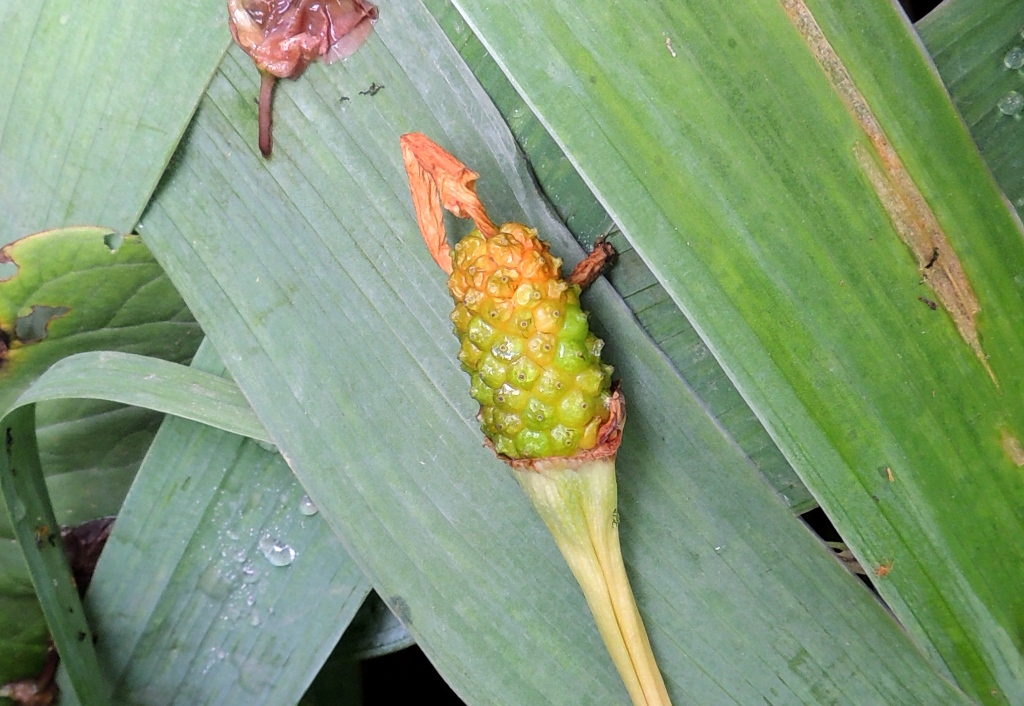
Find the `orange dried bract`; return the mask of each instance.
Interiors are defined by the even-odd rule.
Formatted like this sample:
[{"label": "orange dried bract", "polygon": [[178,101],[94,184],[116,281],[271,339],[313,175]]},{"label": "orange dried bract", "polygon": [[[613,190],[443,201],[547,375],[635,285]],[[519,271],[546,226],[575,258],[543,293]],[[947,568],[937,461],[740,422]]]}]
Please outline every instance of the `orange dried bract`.
[{"label": "orange dried bract", "polygon": [[419,226],[432,257],[447,274],[452,273],[452,262],[444,225],[442,207],[461,218],[471,218],[484,237],[493,237],[499,230],[489,218],[475,191],[475,185],[478,175],[424,135],[417,133],[401,135],[400,142],[404,162],[410,183],[412,196]]}]

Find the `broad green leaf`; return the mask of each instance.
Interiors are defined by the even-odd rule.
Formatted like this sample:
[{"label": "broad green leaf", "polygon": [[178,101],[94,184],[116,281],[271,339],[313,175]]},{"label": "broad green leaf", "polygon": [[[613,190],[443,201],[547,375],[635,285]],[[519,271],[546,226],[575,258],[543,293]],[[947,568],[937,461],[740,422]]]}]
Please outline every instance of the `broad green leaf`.
[{"label": "broad green leaf", "polygon": [[[202,334],[169,281],[137,237],[116,238],[110,230],[97,228],[71,228],[41,233],[18,240],[0,250],[6,269],[0,282],[0,324],[5,342],[0,369],[0,409],[7,409],[24,389],[54,362],[76,352],[100,348],[117,348],[178,360],[190,358]],[[49,402],[39,405],[37,417],[43,466],[57,519],[61,525],[72,525],[116,512],[160,418],[148,410],[116,409],[108,405]],[[0,650],[6,660],[0,669],[0,682],[28,676],[40,666],[46,643],[46,627],[38,608],[30,608],[29,577],[16,545],[6,513],[0,513],[0,540],[7,558],[2,567],[2,595]],[[35,645],[28,649],[26,635],[34,635]]]},{"label": "broad green leaf", "polygon": [[72,353],[100,349],[112,349],[173,359],[192,355],[202,334],[163,272],[137,236],[128,236],[115,248],[115,234],[104,228],[70,228],[40,233],[16,241],[0,250],[0,258],[12,268],[0,282],[0,325],[6,338],[0,393],[0,408],[6,408],[49,366]]},{"label": "broad green leaf", "polygon": [[[1024,242],[956,113],[899,11],[885,1],[745,3],[580,3],[564,7],[536,0],[498,6],[460,0],[456,4],[668,292],[691,321],[865,566],[891,568],[875,585],[918,642],[977,699],[997,703],[1024,699],[1019,618],[1023,610],[1021,565],[1004,559],[1024,551],[1018,496],[1024,414],[1020,371]],[[934,215],[938,227],[923,234],[915,252],[901,241],[885,201],[908,232]],[[946,312],[971,309],[969,285],[981,309],[973,339],[969,317]],[[944,304],[935,284],[944,274],[961,299]],[[900,213],[915,203],[923,205],[919,218]]]},{"label": "broad green leaf", "polygon": [[[87,596],[86,610],[97,635],[101,667],[114,684],[114,701],[168,704],[224,703],[297,703],[370,588],[315,508],[303,502],[305,494],[281,457],[244,438],[175,417],[164,423],[125,502],[100,561]],[[208,344],[194,363],[209,378],[224,369]],[[67,368],[54,373],[67,382]],[[187,411],[179,404],[174,407],[179,418]]]},{"label": "broad green leaf", "polygon": [[[308,492],[382,595],[456,690],[470,703],[616,703],[626,697],[568,570],[507,471],[481,447],[465,378],[457,369],[442,276],[430,260],[415,227],[397,144],[398,134],[415,128],[441,140],[482,175],[479,190],[495,215],[537,224],[570,261],[580,252],[535,192],[506,128],[444,36],[418,3],[402,3],[378,23],[375,37],[342,66],[312,67],[300,81],[280,84],[275,103],[275,155],[264,162],[254,147],[256,73],[241,52],[231,51],[204,99],[175,168],[139,227]],[[619,461],[624,553],[656,651],[678,702],[825,701],[959,703],[965,699],[935,672],[878,604],[799,523],[701,406],[606,284],[597,284],[586,298],[628,392],[630,421]]]},{"label": "broad green leaf", "polygon": [[0,72],[0,212],[5,216],[0,227],[0,244],[44,229],[93,223],[125,232],[130,231],[164,171],[215,65],[230,41],[223,3],[209,0],[187,0],[162,11],[142,1],[98,0],[86,3],[63,0],[25,3],[18,0],[1,0],[0,5],[0,44],[4,49],[4,71]]}]

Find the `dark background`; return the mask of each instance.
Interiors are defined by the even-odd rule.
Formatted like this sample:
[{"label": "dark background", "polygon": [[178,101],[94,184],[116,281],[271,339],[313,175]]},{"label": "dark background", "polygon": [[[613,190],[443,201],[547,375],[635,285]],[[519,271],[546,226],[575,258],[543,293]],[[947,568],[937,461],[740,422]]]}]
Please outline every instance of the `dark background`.
[{"label": "dark background", "polygon": [[[365,706],[391,706],[397,703],[406,703],[410,696],[418,701],[436,706],[464,706],[462,702],[440,677],[420,650],[414,646],[392,654],[368,660],[362,664],[363,702]],[[911,21],[917,21],[940,3],[933,0],[899,0]],[[839,537],[822,513],[808,513],[805,519],[812,528],[827,541],[834,541]]]}]

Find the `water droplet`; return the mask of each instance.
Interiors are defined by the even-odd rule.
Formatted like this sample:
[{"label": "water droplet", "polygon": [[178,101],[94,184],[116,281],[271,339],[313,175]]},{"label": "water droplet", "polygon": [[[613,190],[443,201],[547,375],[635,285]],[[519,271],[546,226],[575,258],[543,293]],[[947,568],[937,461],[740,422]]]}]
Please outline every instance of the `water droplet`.
[{"label": "water droplet", "polygon": [[241,574],[241,579],[243,584],[252,584],[258,581],[260,577],[260,572],[255,568],[250,565],[246,565],[242,567]]},{"label": "water droplet", "polygon": [[299,505],[299,512],[305,516],[312,516],[318,513],[318,508],[311,500],[308,495],[304,495]]},{"label": "water droplet", "polygon": [[259,543],[259,549],[273,566],[281,567],[290,565],[295,557],[295,550],[288,545],[265,536]]},{"label": "water droplet", "polygon": [[249,624],[254,627],[259,625],[261,621],[259,614],[257,610],[253,610],[250,616]]},{"label": "water droplet", "polygon": [[997,106],[1002,113],[1009,116],[1018,116],[1024,108],[1024,96],[1015,91],[1011,91],[998,101]]},{"label": "water droplet", "polygon": [[1024,47],[1016,46],[1006,52],[1003,61],[1005,66],[1009,69],[1016,70],[1024,67]]},{"label": "water droplet", "polygon": [[244,563],[247,559],[247,552],[243,549],[239,549],[234,555],[234,560],[239,563]]}]

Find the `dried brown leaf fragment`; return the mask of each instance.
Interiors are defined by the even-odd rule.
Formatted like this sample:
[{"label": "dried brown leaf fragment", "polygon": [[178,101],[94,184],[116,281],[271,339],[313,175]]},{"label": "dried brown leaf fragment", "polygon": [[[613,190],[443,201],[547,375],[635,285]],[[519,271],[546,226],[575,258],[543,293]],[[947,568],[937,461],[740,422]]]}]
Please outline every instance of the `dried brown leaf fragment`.
[{"label": "dried brown leaf fragment", "polygon": [[309,64],[321,57],[327,64],[352,55],[367,38],[378,15],[377,7],[364,0],[228,0],[228,22],[234,40],[254,61],[261,74],[261,86],[259,102],[259,145],[264,157],[269,156],[272,150],[271,119],[271,98],[275,78],[297,78]]}]

